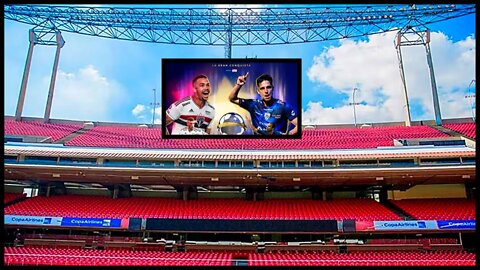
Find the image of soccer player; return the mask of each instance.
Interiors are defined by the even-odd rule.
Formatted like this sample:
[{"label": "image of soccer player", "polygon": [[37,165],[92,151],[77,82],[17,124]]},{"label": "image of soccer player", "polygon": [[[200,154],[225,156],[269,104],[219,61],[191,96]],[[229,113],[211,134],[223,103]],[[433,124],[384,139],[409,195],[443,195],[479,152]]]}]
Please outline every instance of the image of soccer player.
[{"label": "image of soccer player", "polygon": [[[233,103],[247,110],[250,114],[252,129],[254,134],[269,135],[293,135],[297,133],[298,127],[297,114],[289,104],[273,97],[274,86],[272,77],[267,74],[263,74],[256,79],[256,83],[257,91],[261,98],[262,99],[249,99],[239,98],[238,94],[240,90],[245,83],[249,73],[247,73],[238,77],[235,85],[232,89],[229,95],[229,100]],[[292,124],[293,128],[289,129],[290,124]]]},{"label": "image of soccer player", "polygon": [[[210,134],[213,124],[213,120],[215,116],[215,109],[212,105],[208,103],[208,99],[211,93],[211,87],[209,79],[206,75],[199,75],[192,79],[193,94],[190,96],[185,97],[171,104],[166,113],[166,126],[173,124],[171,135],[181,134],[202,134]],[[193,130],[189,130],[189,120],[193,125]]]},{"label": "image of soccer player", "polygon": [[196,121],[192,118],[194,117],[191,117],[187,119],[187,128],[182,128],[178,134],[185,135],[204,135],[208,134],[203,129],[195,127]]}]

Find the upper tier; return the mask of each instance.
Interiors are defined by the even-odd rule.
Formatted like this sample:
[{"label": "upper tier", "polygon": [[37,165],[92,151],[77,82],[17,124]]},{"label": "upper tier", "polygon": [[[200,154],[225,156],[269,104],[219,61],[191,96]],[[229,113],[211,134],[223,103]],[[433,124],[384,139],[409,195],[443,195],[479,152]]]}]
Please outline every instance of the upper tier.
[{"label": "upper tier", "polygon": [[[288,149],[292,150],[311,149],[352,149],[373,148],[394,145],[394,139],[449,137],[449,135],[429,126],[387,126],[363,128],[319,128],[303,130],[302,139],[230,139],[226,140],[221,138],[202,140],[197,138],[187,139],[162,139],[160,128],[150,128],[131,126],[117,125],[111,126],[97,126],[63,143],[68,146],[96,147],[176,149],[246,149],[263,150]],[[67,124],[45,123],[29,120],[16,121],[5,118],[5,135],[16,135],[47,136],[51,137],[53,142],[62,138],[81,128],[79,124]]]}]

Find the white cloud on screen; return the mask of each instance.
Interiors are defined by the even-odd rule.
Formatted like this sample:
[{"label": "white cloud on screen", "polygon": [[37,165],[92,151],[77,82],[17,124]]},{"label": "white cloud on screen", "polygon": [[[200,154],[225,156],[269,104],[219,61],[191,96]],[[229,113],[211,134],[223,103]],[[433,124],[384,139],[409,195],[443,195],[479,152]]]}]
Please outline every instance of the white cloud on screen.
[{"label": "white cloud on screen", "polygon": [[[342,105],[332,108],[324,107],[322,102],[310,102],[304,110],[303,124],[316,124],[353,123],[353,107],[347,104],[352,101],[353,87],[359,88],[355,95],[355,102],[363,104],[356,105],[357,123],[374,122],[405,121],[403,89],[401,83],[397,56],[393,41],[397,32],[390,32],[369,36],[367,40],[355,41],[348,39],[340,41],[340,45],[327,48],[314,58],[313,64],[307,71],[308,78],[313,82],[328,86],[338,93],[348,94],[349,98]],[[454,42],[441,32],[432,32],[430,44],[442,118],[448,118],[467,117],[472,116],[469,101],[464,97],[468,90],[468,85],[475,76],[475,39],[470,36],[458,42]],[[402,47],[402,53],[410,108],[412,112],[412,101],[421,106],[422,112],[415,120],[431,120],[435,119],[429,73],[424,46]]]},{"label": "white cloud on screen", "polygon": [[[111,114],[121,106],[122,101],[125,100],[125,90],[116,82],[104,76],[91,64],[72,73],[68,73],[62,70],[58,70],[52,109],[51,118],[57,118],[79,120],[112,121],[115,117]],[[48,87],[50,78],[45,78],[42,80],[43,88]]]}]

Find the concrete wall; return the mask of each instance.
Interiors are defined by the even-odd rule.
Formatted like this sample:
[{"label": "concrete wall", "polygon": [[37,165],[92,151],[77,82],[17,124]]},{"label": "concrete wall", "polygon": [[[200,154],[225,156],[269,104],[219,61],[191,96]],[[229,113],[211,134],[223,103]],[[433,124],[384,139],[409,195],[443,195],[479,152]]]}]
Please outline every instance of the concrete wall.
[{"label": "concrete wall", "polygon": [[430,198],[466,198],[466,193],[464,184],[439,184],[435,185],[418,185],[411,188],[405,191],[394,190],[388,192],[388,199],[392,199],[396,200],[405,199]]}]

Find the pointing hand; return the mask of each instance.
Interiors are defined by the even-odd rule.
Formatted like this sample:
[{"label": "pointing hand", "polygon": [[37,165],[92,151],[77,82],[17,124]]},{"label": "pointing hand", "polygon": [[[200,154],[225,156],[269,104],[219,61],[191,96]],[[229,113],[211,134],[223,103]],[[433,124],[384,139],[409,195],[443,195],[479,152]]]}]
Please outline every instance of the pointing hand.
[{"label": "pointing hand", "polygon": [[248,72],[244,75],[242,75],[237,78],[237,85],[243,86],[244,85],[249,74],[249,72]]}]

